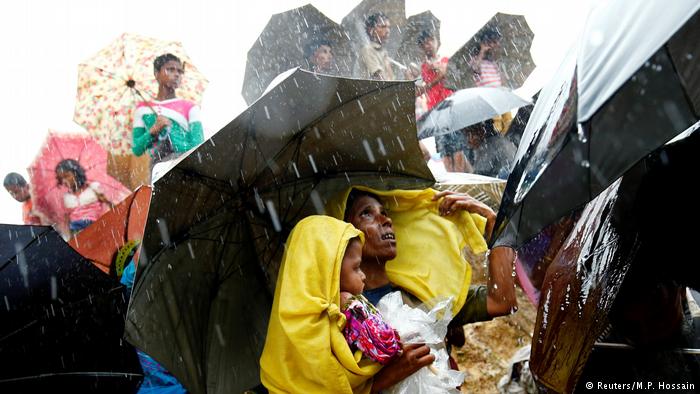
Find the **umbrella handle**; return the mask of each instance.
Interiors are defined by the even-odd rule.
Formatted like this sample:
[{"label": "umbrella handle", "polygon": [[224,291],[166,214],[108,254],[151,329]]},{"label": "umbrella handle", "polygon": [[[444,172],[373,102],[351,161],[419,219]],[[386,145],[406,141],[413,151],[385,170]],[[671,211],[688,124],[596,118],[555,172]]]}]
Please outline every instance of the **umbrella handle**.
[{"label": "umbrella handle", "polygon": [[148,100],[146,100],[139,90],[132,86],[126,85],[128,86],[136,92],[136,93],[146,105],[153,113],[154,114],[158,115],[158,114]]}]

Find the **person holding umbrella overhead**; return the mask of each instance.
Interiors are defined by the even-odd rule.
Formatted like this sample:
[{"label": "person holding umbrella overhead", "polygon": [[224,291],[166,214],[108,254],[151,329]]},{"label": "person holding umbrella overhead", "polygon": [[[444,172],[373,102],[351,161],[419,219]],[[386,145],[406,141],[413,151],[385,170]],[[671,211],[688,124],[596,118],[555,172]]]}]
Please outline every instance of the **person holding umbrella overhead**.
[{"label": "person holding umbrella overhead", "polygon": [[[424,29],[415,40],[424,54],[424,60],[421,66],[421,75],[424,85],[417,90],[417,94],[425,94],[427,101],[427,112],[454,92],[445,86],[445,80],[448,70],[448,57],[438,57],[439,42],[435,33]],[[448,171],[455,172],[468,172],[470,169],[464,153],[466,147],[466,139],[463,133],[459,130],[448,134],[436,136],[436,147],[439,153],[446,158],[445,166]]]},{"label": "person holding umbrella overhead", "polygon": [[395,78],[392,66],[392,60],[383,46],[390,35],[391,23],[387,15],[381,12],[377,12],[367,17],[365,21],[365,27],[369,42],[361,48],[359,56],[359,65],[362,78],[385,80],[394,80]]},{"label": "person holding umbrella overhead", "polygon": [[309,71],[327,74],[332,74],[336,71],[334,68],[334,56],[331,42],[325,39],[313,39],[305,45],[304,55],[308,63],[308,67]]},{"label": "person holding umbrella overhead", "polygon": [[159,162],[170,160],[203,142],[203,131],[199,113],[199,107],[192,101],[176,98],[176,90],[180,85],[184,72],[184,65],[177,56],[169,53],[157,57],[154,61],[154,72],[158,85],[158,94],[153,102],[139,102],[134,114],[133,135],[133,153],[137,156],[141,156],[147,151],[152,158],[152,166]]}]

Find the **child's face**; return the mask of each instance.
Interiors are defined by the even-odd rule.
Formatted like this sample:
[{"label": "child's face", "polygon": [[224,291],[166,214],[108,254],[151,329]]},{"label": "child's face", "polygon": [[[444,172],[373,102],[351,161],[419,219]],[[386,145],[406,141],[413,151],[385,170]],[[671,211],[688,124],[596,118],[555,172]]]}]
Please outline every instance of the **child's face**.
[{"label": "child's face", "polygon": [[160,85],[172,89],[177,89],[180,85],[182,78],[184,74],[184,70],[183,65],[179,62],[175,60],[170,60],[161,66],[160,70],[155,74],[156,79]]},{"label": "child's face", "polygon": [[72,171],[66,171],[60,170],[56,172],[56,173],[59,184],[71,189],[74,189],[77,182],[75,175]]},{"label": "child's face", "polygon": [[427,37],[420,45],[421,48],[426,55],[430,57],[434,56],[437,51],[438,44],[436,39],[432,37]]},{"label": "child's face", "polygon": [[319,70],[329,70],[331,66],[333,58],[333,55],[331,47],[327,45],[320,45],[314,52],[311,61],[316,67]]},{"label": "child's face", "polygon": [[364,282],[366,277],[360,267],[362,259],[362,244],[358,239],[354,239],[349,242],[343,258],[340,275],[340,291],[348,292],[354,295],[358,295],[362,293],[364,289]]}]

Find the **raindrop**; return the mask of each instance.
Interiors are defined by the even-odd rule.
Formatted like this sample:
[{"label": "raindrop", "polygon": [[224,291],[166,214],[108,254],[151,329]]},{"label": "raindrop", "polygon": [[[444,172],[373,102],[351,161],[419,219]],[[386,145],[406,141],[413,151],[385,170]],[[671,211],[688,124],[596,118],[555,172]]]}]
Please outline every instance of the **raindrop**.
[{"label": "raindrop", "polygon": [[342,103],[342,100],[340,95],[338,91],[336,91],[336,95],[338,99],[339,103]]},{"label": "raindrop", "polygon": [[382,140],[381,137],[377,137],[377,142],[379,151],[384,157],[385,155],[386,157],[387,153]]},{"label": "raindrop", "polygon": [[210,144],[211,142],[212,147],[215,147],[216,146],[213,138],[209,139]]},{"label": "raindrop", "polygon": [[360,101],[361,100],[357,100],[358,105],[362,114],[365,114],[365,111]]},{"label": "raindrop", "polygon": [[20,273],[22,276],[25,287],[29,288],[28,277],[28,268],[22,245],[19,243],[15,243],[15,247],[17,262],[19,269]]},{"label": "raindrop", "polygon": [[226,346],[226,342],[223,335],[221,328],[219,324],[215,324],[215,328],[217,335],[217,337],[221,346],[224,347]]},{"label": "raindrop", "polygon": [[685,57],[686,57],[687,60],[691,60],[693,57],[694,56],[690,53],[687,53]]},{"label": "raindrop", "polygon": [[170,240],[169,233],[165,219],[159,217],[156,221],[157,223],[161,238],[163,245],[168,246],[170,245]]},{"label": "raindrop", "polygon": [[272,119],[270,117],[269,111],[267,106],[264,106],[265,115],[268,120]]},{"label": "raindrop", "polygon": [[265,204],[269,213],[274,228],[276,232],[281,232],[282,228],[272,200],[266,200]]},{"label": "raindrop", "polygon": [[254,198],[256,202],[258,209],[260,213],[264,213],[265,208],[264,205],[263,201],[259,194],[256,187],[255,189],[254,187]]},{"label": "raindrop", "polygon": [[366,153],[369,161],[371,162],[369,163],[375,163],[375,158],[370,146],[369,142],[365,139],[363,139],[362,143]]},{"label": "raindrop", "polygon": [[192,259],[194,260],[196,259],[195,256],[193,248],[191,244],[192,243],[188,241],[187,244],[187,248],[188,246],[189,253]]},{"label": "raindrop", "polygon": [[326,213],[324,205],[320,195],[317,190],[316,191],[315,189],[311,191],[310,196],[311,200],[316,212],[320,215],[324,215]]},{"label": "raindrop", "polygon": [[398,136],[396,136],[396,138],[399,144],[401,150],[404,151],[405,151],[405,148],[402,142],[400,137]]},{"label": "raindrop", "polygon": [[297,167],[295,162],[291,162],[291,164],[296,176],[298,179],[301,178]]},{"label": "raindrop", "polygon": [[577,126],[577,133],[579,141],[583,143],[587,143],[587,138],[585,134],[584,130],[581,124],[579,123]]},{"label": "raindrop", "polygon": [[309,154],[308,157],[310,163],[312,167],[314,173],[317,173],[318,171],[314,160],[312,155]]},{"label": "raindrop", "polygon": [[51,296],[52,300],[56,300],[58,298],[57,295],[57,280],[55,276],[53,274],[50,278],[50,288]]},{"label": "raindrop", "polygon": [[588,160],[582,160],[581,165],[581,166],[585,168],[589,168],[590,166],[590,164]]},{"label": "raindrop", "polygon": [[7,311],[10,311],[10,305],[9,300],[7,296],[4,296],[4,299]]}]

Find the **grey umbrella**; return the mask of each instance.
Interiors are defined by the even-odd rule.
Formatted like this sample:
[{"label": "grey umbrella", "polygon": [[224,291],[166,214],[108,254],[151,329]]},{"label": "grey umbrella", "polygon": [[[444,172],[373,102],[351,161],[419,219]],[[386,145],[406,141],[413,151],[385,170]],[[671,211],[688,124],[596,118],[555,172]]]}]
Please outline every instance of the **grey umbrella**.
[{"label": "grey umbrella", "polygon": [[278,74],[292,68],[299,67],[310,69],[307,57],[308,47],[321,41],[326,41],[330,43],[336,60],[332,65],[332,73],[340,75],[349,75],[352,64],[347,61],[350,49],[349,39],[338,24],[327,17],[312,5],[307,5],[273,15],[258,38],[248,52],[242,92],[245,101],[249,105],[261,96],[266,87]]},{"label": "grey umbrella", "polygon": [[466,127],[486,120],[531,103],[511,91],[501,88],[485,88],[472,88],[460,90],[451,95],[440,103],[421,119],[418,125],[418,138],[422,139],[438,135],[448,134]]},{"label": "grey umbrella", "polygon": [[140,262],[126,325],[128,340],[163,364],[193,393],[223,393],[240,392],[259,383],[258,359],[262,350],[277,272],[287,233],[297,221],[309,214],[323,213],[329,197],[354,184],[379,188],[423,188],[433,184],[434,180],[422,158],[415,135],[414,110],[414,88],[412,83],[357,80],[326,76],[298,70],[281,81],[243,113],[175,166],[154,184],[153,198],[143,242],[147,262]]}]

